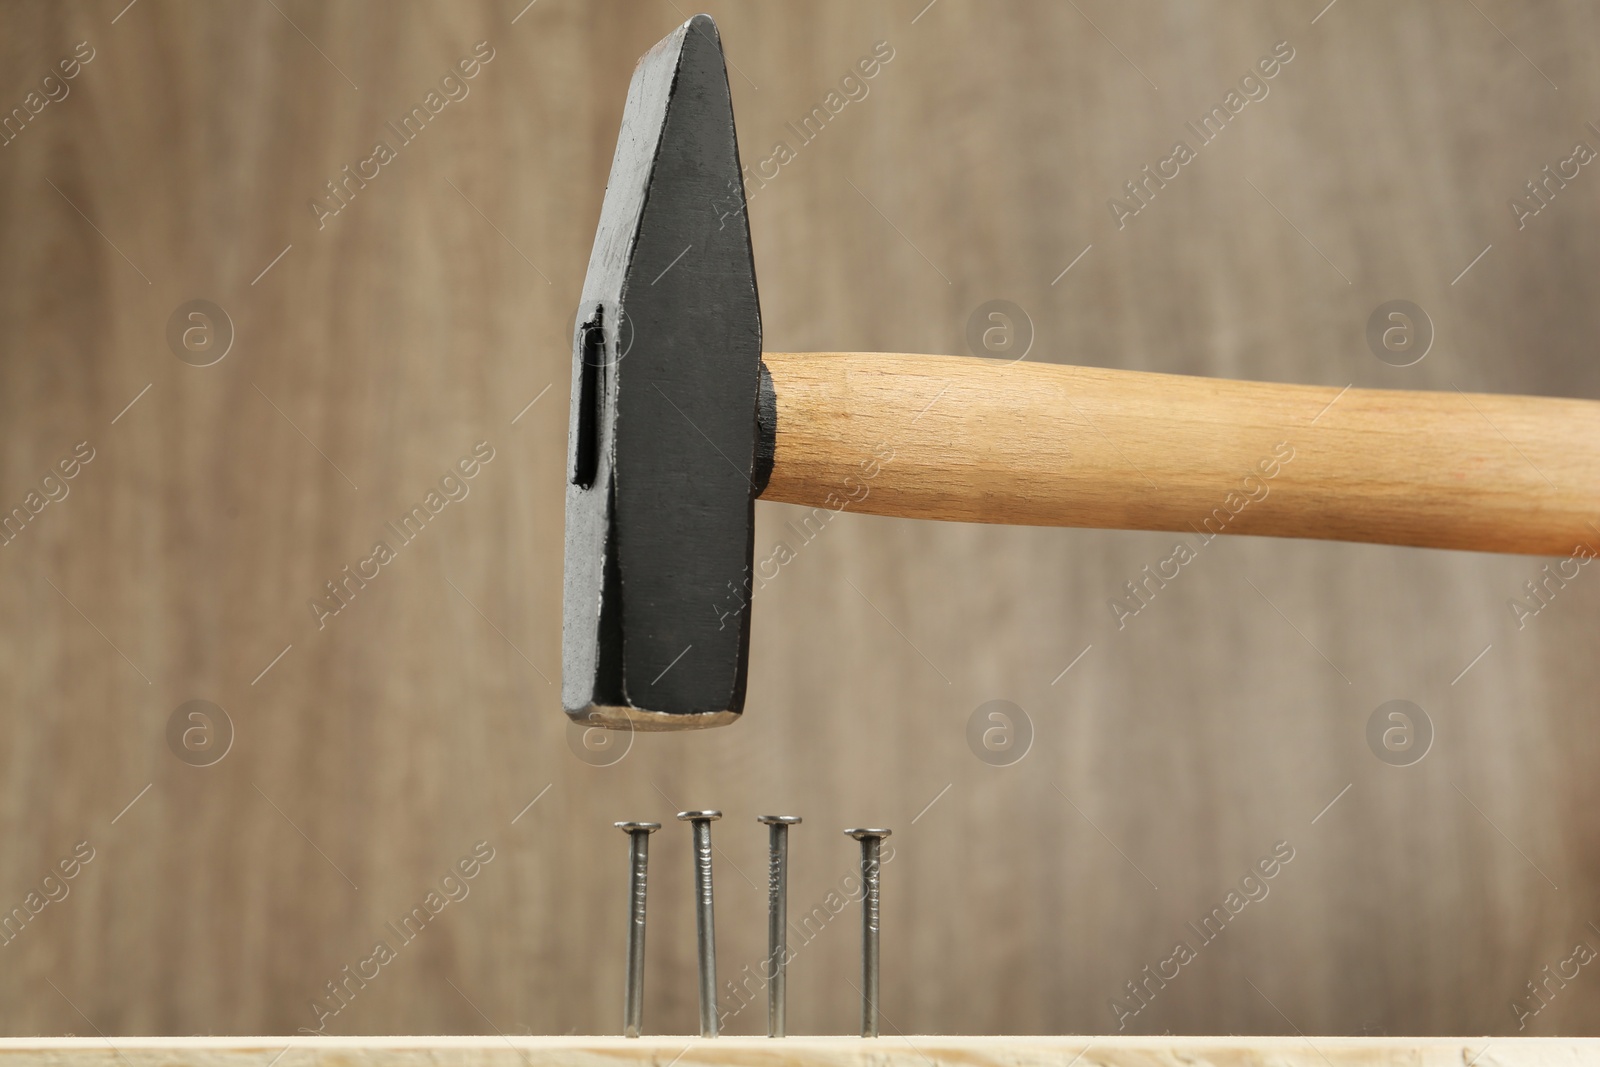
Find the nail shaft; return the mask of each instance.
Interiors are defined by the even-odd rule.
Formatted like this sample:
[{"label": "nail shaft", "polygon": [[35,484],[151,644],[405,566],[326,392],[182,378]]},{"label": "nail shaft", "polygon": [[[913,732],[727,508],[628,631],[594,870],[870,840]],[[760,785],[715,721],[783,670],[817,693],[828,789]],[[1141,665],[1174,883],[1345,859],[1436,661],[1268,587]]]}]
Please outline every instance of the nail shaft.
[{"label": "nail shaft", "polygon": [[700,1037],[715,1038],[718,1033],[717,981],[716,974],[712,866],[711,821],[722,817],[719,810],[680,812],[677,818],[691,822],[695,887],[700,1019]]},{"label": "nail shaft", "polygon": [[785,1037],[786,1032],[787,894],[788,826],[801,823],[799,816],[760,816],[759,821],[769,826],[769,878],[768,1033],[771,1038]]},{"label": "nail shaft", "polygon": [[616,826],[628,833],[630,840],[629,858],[630,880],[628,940],[624,1012],[624,1037],[637,1039],[641,1034],[643,997],[647,880],[649,835],[660,827],[660,823],[618,822]]},{"label": "nail shaft", "polygon": [[845,832],[861,843],[862,916],[862,992],[861,1037],[879,1037],[880,969],[880,893],[881,841],[892,833],[887,829],[852,829]]}]

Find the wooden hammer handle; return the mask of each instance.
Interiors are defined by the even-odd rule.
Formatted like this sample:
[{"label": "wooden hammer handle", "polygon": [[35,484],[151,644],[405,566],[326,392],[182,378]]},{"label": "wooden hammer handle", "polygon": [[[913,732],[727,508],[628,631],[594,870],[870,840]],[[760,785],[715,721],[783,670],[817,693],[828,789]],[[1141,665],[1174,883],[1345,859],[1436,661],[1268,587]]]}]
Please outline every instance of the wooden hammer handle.
[{"label": "wooden hammer handle", "polygon": [[1600,550],[1600,401],[1286,385],[1047,364],[940,356],[870,353],[769,353],[764,356],[776,397],[775,461],[763,499],[882,515],[979,522],[1282,536],[1547,555]]}]

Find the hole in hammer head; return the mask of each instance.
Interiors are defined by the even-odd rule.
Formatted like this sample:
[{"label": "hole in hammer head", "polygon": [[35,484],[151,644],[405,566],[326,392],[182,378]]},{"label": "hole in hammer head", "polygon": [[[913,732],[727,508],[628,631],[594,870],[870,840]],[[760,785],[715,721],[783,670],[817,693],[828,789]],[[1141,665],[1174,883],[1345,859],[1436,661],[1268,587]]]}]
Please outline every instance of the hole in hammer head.
[{"label": "hole in hammer head", "polygon": [[592,488],[597,474],[600,430],[600,410],[603,403],[603,373],[606,357],[606,339],[603,327],[603,308],[597,308],[593,317],[581,327],[580,343],[578,420],[573,458],[572,483],[586,490]]}]

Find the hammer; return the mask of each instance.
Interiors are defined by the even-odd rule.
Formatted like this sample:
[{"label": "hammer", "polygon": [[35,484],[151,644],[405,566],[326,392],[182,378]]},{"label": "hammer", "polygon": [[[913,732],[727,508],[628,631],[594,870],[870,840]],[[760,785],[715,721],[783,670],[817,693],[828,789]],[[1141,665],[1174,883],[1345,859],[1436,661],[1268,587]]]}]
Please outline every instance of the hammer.
[{"label": "hammer", "polygon": [[648,51],[633,74],[574,331],[565,545],[563,705],[576,721],[618,729],[675,730],[728,724],[741,715],[746,689],[757,497],[808,506],[800,525],[818,530],[840,511],[955,521],[1279,536],[1589,558],[1600,543],[1600,401],[1300,386],[937,355],[761,352],[761,320],[730,93],[719,35],[711,17],[698,14]]}]

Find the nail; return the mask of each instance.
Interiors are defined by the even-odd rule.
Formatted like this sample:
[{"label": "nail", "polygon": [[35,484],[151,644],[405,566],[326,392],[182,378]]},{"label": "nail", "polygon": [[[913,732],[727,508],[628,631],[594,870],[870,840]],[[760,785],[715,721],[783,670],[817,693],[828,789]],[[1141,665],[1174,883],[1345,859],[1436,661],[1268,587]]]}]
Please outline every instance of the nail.
[{"label": "nail", "polygon": [[630,898],[624,1014],[624,1037],[637,1039],[641,1033],[643,994],[647,880],[649,835],[659,829],[662,824],[651,822],[624,822],[613,823],[616,827],[628,833],[630,840],[629,864],[630,872]]},{"label": "nail", "polygon": [[769,928],[768,1037],[773,1038],[784,1037],[786,1033],[785,1005],[788,837],[789,826],[799,824],[802,820],[797,816],[766,815],[758,817],[758,821],[769,826]]},{"label": "nail", "polygon": [[719,810],[679,812],[677,819],[691,822],[695,884],[700,1020],[700,1037],[711,1038],[717,1037],[718,1025],[712,874],[712,851],[710,823],[722,817]]},{"label": "nail", "polygon": [[879,1036],[879,1029],[880,891],[879,885],[881,844],[893,831],[881,828],[857,828],[845,830],[847,834],[861,843],[862,908],[863,928],[862,951],[862,995],[861,1034],[863,1038]]}]

